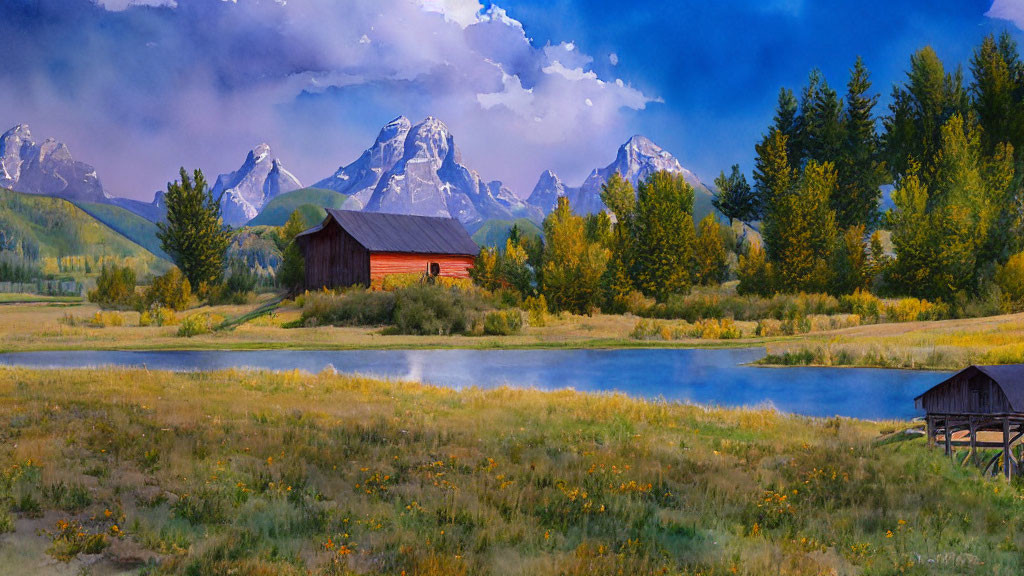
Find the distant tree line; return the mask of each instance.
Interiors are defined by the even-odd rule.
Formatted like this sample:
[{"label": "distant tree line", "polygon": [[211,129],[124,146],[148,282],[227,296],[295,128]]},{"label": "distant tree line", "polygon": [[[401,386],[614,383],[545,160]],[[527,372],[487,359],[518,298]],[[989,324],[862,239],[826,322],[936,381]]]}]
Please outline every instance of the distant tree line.
[{"label": "distant tree line", "polygon": [[525,298],[541,297],[549,310],[587,314],[597,310],[621,312],[633,307],[637,300],[650,299],[662,300],[673,294],[687,293],[694,284],[717,284],[724,280],[728,271],[728,244],[735,241],[728,230],[709,214],[695,230],[693,218],[694,190],[680,175],[658,172],[641,181],[636,189],[616,172],[602,188],[601,197],[608,210],[584,216],[574,213],[567,198],[562,197],[543,223],[544,239],[523,237],[514,227],[503,250],[483,248],[472,273],[477,283],[490,290],[508,289]]}]

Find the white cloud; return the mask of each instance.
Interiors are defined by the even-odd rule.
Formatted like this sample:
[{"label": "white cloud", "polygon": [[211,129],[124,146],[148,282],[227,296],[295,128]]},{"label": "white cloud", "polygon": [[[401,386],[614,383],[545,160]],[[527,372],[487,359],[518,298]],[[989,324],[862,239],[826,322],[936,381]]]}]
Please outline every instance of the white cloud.
[{"label": "white cloud", "polygon": [[463,28],[473,24],[479,21],[479,15],[483,7],[477,0],[420,0],[420,3],[424,10],[442,14],[447,21],[454,22]]},{"label": "white cloud", "polygon": [[[451,127],[467,163],[488,179],[501,179],[521,195],[529,192],[541,170],[552,168],[567,180],[582,180],[598,159],[610,156],[628,133],[628,110],[640,110],[656,99],[614,78],[603,79],[590,67],[594,59],[572,41],[535,46],[522,24],[496,5],[485,10],[477,0],[304,0],[300,2],[177,0],[179,11],[153,14],[129,10],[117,14],[125,34],[102,36],[108,27],[101,12],[85,31],[70,33],[71,22],[47,22],[54,29],[18,49],[68,61],[71,74],[62,85],[44,68],[12,82],[0,68],[0,111],[11,111],[12,121],[30,123],[36,132],[67,141],[76,157],[94,164],[111,194],[147,198],[175,175],[178,166],[200,167],[213,174],[237,168],[238,158],[258,141],[269,141],[288,169],[306,183],[314,182],[356,158],[372,141],[382,123],[402,113],[416,121],[429,114],[440,118]],[[110,11],[129,8],[132,0],[102,0]],[[84,46],[71,40],[83,34],[104,39]],[[183,25],[194,31],[186,38],[179,33]],[[57,5],[78,0],[39,0]],[[52,38],[69,38],[68,42],[43,42]],[[4,31],[0,1],[0,37]],[[144,0],[153,5],[171,0]]]},{"label": "white cloud", "polygon": [[1013,22],[1019,29],[1024,30],[1024,3],[1019,0],[995,0],[989,10],[985,15],[991,18],[1007,20]]},{"label": "white cloud", "polygon": [[616,52],[611,52],[608,57],[609,63],[613,66],[617,66],[619,62],[619,57]]},{"label": "white cloud", "polygon": [[559,61],[555,60],[541,70],[546,74],[563,76],[567,79],[576,81],[583,80],[598,80],[597,74],[592,71],[584,71],[583,67],[572,68],[568,68]]}]

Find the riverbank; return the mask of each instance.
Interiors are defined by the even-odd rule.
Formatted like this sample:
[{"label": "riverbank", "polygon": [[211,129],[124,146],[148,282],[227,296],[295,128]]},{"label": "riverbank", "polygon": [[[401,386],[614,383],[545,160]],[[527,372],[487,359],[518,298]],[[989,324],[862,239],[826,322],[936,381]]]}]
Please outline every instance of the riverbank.
[{"label": "riverbank", "polygon": [[[756,337],[751,326],[743,326],[744,338],[719,340],[684,337],[676,340],[638,339],[633,336],[640,318],[628,315],[565,316],[550,319],[545,327],[526,326],[520,334],[509,336],[440,336],[386,335],[380,328],[346,327],[283,328],[298,319],[301,311],[294,307],[280,308],[270,315],[254,318],[234,328],[188,338],[178,336],[178,326],[139,326],[139,314],[132,312],[115,313],[123,320],[123,325],[92,326],[90,321],[100,309],[91,304],[60,306],[41,304],[10,304],[0,309],[0,352],[63,350],[266,350],[281,349],[310,350],[401,349],[592,349],[615,348],[731,348],[764,347],[769,355],[763,363],[784,366],[840,366],[954,370],[970,364],[1024,363],[1024,314],[939,321],[875,324],[789,336]],[[256,305],[204,307],[181,315],[207,313],[227,319],[243,317],[261,304]]]},{"label": "riverbank", "polygon": [[181,374],[136,370],[0,371],[0,531],[16,530],[0,537],[0,563],[19,574],[75,573],[87,565],[90,574],[134,573],[148,565],[148,574],[225,573],[294,574],[613,574],[840,573],[990,574],[1016,571],[1024,542],[1024,506],[1019,488],[955,465],[917,436],[899,433],[907,423],[793,417],[766,410],[718,409],[565,391],[549,393],[508,389],[455,391],[419,385],[322,374],[221,372]]}]

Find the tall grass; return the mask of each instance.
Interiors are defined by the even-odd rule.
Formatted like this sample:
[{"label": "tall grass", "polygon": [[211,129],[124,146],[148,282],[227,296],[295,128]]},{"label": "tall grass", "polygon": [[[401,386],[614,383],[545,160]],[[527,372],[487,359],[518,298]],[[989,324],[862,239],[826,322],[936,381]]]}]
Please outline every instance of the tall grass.
[{"label": "tall grass", "polygon": [[[624,396],[505,389],[453,391],[418,385],[321,374],[227,372],[183,374],[117,370],[39,371],[0,368],[0,511],[20,517],[53,511],[64,525],[49,528],[52,555],[149,549],[161,555],[151,574],[759,574],[1016,574],[1024,547],[1024,493],[1019,485],[986,479],[925,447],[923,438],[878,443],[879,432],[903,429],[906,424],[792,417],[762,409],[724,409],[634,400]],[[48,488],[59,482],[88,488],[89,498],[69,499],[67,490]]]}]

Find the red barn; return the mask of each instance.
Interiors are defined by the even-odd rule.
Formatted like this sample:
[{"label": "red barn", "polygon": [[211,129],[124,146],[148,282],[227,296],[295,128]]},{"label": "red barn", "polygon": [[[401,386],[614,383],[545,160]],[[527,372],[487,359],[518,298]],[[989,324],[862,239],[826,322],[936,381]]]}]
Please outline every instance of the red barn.
[{"label": "red barn", "polygon": [[349,286],[358,284],[369,285],[372,281],[391,274],[416,273],[455,278],[468,278],[479,248],[462,225],[456,219],[329,209],[325,220],[319,225],[299,234],[296,239],[305,259],[306,289],[313,289]]}]

